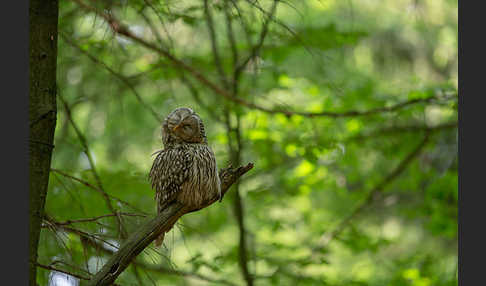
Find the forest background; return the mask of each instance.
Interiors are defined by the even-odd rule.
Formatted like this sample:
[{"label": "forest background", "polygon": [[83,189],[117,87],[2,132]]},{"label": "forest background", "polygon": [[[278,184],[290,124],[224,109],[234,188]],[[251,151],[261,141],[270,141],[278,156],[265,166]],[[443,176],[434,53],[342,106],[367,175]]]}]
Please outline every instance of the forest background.
[{"label": "forest background", "polygon": [[182,217],[166,238],[164,248],[147,247],[116,281],[118,285],[457,285],[457,1],[410,0],[364,1],[309,0],[305,1],[204,0],[164,1],[74,1],[59,2],[57,58],[57,118],[45,210],[38,243],[37,276],[38,285],[77,285],[97,272],[130,233],[155,214],[154,194],[147,179],[154,152],[162,148],[159,123],[175,107],[190,106],[203,118],[210,146],[214,149],[219,167],[236,166],[252,162],[256,166],[236,183],[221,202]]}]

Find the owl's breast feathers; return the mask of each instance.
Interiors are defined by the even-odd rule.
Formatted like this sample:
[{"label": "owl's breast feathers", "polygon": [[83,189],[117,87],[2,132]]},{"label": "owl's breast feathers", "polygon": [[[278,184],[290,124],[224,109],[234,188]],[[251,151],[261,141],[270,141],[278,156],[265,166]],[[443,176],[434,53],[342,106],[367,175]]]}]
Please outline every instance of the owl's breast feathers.
[{"label": "owl's breast feathers", "polygon": [[152,184],[152,188],[156,190],[156,199],[159,213],[164,208],[166,204],[174,200],[179,202],[196,208],[201,206],[211,199],[220,194],[220,183],[214,154],[208,145],[204,144],[178,144],[174,146],[160,151],[153,163],[149,176]]}]

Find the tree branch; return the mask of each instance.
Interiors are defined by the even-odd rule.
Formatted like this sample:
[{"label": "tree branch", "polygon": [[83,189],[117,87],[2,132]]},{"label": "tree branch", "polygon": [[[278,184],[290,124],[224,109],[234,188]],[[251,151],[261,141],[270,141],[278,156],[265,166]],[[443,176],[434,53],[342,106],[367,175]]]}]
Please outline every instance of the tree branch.
[{"label": "tree branch", "polygon": [[121,217],[116,213],[118,213],[111,203],[111,201],[107,193],[104,189],[101,180],[95,167],[94,161],[92,157],[85,137],[73,119],[71,113],[69,106],[60,93],[58,96],[62,103],[64,107],[69,121],[74,129],[87,157],[94,177],[98,187],[105,201],[106,206],[112,213],[117,215],[116,216],[120,234],[124,238],[126,235],[121,219]]},{"label": "tree branch", "polygon": [[[171,269],[162,266],[152,265],[144,263],[141,263],[135,260],[132,263],[133,266],[139,267],[145,270],[172,275],[182,276],[187,277],[195,278],[201,280],[209,282],[223,284],[232,286],[237,285],[229,281],[222,279],[217,279],[213,278],[193,272]],[[100,250],[106,254],[113,255],[114,251],[105,247],[101,244],[90,238],[82,235],[78,233],[76,233],[80,238],[82,243],[95,249],[96,250]]]},{"label": "tree branch", "polygon": [[229,86],[223,67],[220,57],[217,43],[216,34],[214,28],[214,24],[211,12],[209,6],[208,0],[204,0],[204,7],[205,21],[208,29],[211,42],[212,52],[214,60],[222,85],[228,90]]},{"label": "tree branch", "polygon": [[[93,185],[88,182],[81,179],[68,174],[60,170],[51,168],[51,172],[54,172],[59,174],[74,181],[76,181],[84,185],[89,188],[99,192],[102,193],[103,191],[99,188]],[[114,200],[131,208],[132,209],[137,211],[143,214],[147,215],[148,213],[143,211],[129,203],[107,193],[107,194],[109,198]]]},{"label": "tree branch", "polygon": [[[178,219],[186,213],[197,211],[210,205],[218,200],[218,196],[215,197],[205,203],[204,206],[198,209],[189,209],[185,206],[176,202],[171,204],[154,218],[141,225],[138,231],[132,234],[112,257],[108,261],[96,275],[89,281],[88,285],[109,285],[114,282],[119,275],[127,268],[135,257],[140,253],[164,231],[166,231]],[[253,168],[253,164],[251,162],[245,166],[234,169],[230,167],[221,170],[219,174],[221,181],[221,189],[223,197],[233,183],[234,183],[244,174]]]},{"label": "tree branch", "polygon": [[398,165],[394,170],[390,173],[368,193],[364,200],[347,216],[342,220],[339,223],[333,230],[323,234],[319,241],[319,245],[313,249],[314,251],[318,251],[324,248],[336,237],[344,231],[354,217],[355,217],[360,213],[368,206],[372,203],[378,193],[382,192],[387,185],[394,181],[421,152],[428,142],[430,136],[430,132],[427,132],[422,140]]},{"label": "tree branch", "polygon": [[234,75],[234,79],[238,79],[241,74],[241,73],[248,63],[258,55],[266,37],[268,30],[269,25],[272,20],[273,17],[276,12],[277,5],[279,1],[280,0],[274,0],[273,4],[272,5],[271,10],[267,15],[266,13],[267,18],[262,27],[260,34],[258,43],[254,46],[253,47],[250,54],[240,65],[235,68]]},{"label": "tree branch", "polygon": [[361,141],[369,138],[374,139],[379,138],[382,136],[393,135],[414,132],[419,132],[423,131],[428,132],[432,132],[444,130],[453,129],[458,127],[458,121],[453,121],[455,122],[451,122],[440,124],[435,126],[419,125],[399,126],[395,126],[383,128],[360,134],[355,135],[350,137],[343,140],[344,142],[357,141],[361,143]]},{"label": "tree branch", "polygon": [[116,78],[126,85],[136,98],[143,107],[149,111],[158,122],[162,122],[163,119],[161,117],[152,107],[143,100],[141,96],[135,88],[129,81],[129,79],[114,70],[105,63],[100,60],[83,49],[78,45],[74,43],[71,39],[64,35],[64,33],[60,33],[61,37],[64,41],[72,46],[85,55],[92,61],[100,65]]},{"label": "tree branch", "polygon": [[[232,20],[230,12],[230,8],[228,4],[228,0],[224,0],[226,1],[223,1],[226,26],[227,37],[230,44],[232,59],[233,69],[235,69],[238,63],[238,51],[236,42],[235,38],[232,24]],[[235,90],[233,92],[236,94]],[[233,81],[235,80],[233,77]]]},{"label": "tree branch", "polygon": [[37,266],[45,269],[62,273],[78,278],[78,279],[89,280],[90,278],[74,273],[64,270],[53,267],[49,265],[45,265],[38,263],[36,263]]},{"label": "tree branch", "polygon": [[62,229],[64,231],[76,234],[77,235],[86,239],[93,240],[98,240],[112,247],[117,248],[117,245],[114,244],[101,237],[98,235],[92,234],[82,230],[72,227],[61,224],[59,224],[56,220],[51,217],[50,218],[47,214],[43,217],[45,218],[44,222],[46,222],[43,226],[43,228],[47,228],[52,230],[56,230],[58,228]]},{"label": "tree branch", "polygon": [[[283,114],[287,116],[298,115],[311,118],[316,117],[331,117],[331,118],[364,116],[373,115],[379,113],[393,112],[411,105],[419,103],[426,103],[441,98],[437,96],[432,96],[425,98],[408,100],[392,106],[386,107],[381,107],[363,111],[355,110],[340,112],[311,112],[293,111],[277,108],[267,108],[245,100],[222,88],[207,78],[200,72],[193,67],[180,60],[167,51],[135,35],[124,25],[111,15],[97,10],[93,7],[86,4],[81,0],[72,0],[85,9],[95,13],[105,19],[114,32],[131,40],[153,51],[166,58],[176,67],[186,71],[214,92],[229,100],[249,108],[258,110],[272,114]],[[260,39],[264,38],[264,34],[261,34]]]},{"label": "tree branch", "polygon": [[108,214],[90,218],[86,218],[73,220],[69,220],[62,222],[57,222],[57,225],[69,225],[74,223],[93,222],[98,220],[102,218],[111,217],[115,217],[119,215],[122,216],[129,216],[146,217],[146,215],[141,214],[129,213],[119,212],[116,214]]},{"label": "tree branch", "polygon": [[236,286],[237,284],[231,282],[223,279],[216,279],[197,273],[178,270],[173,269],[169,269],[164,267],[152,265],[143,264],[135,262],[134,265],[140,266],[140,267],[145,269],[146,270],[162,273],[170,275],[175,275],[179,276],[195,278],[201,280],[213,283],[215,283],[232,286]]}]

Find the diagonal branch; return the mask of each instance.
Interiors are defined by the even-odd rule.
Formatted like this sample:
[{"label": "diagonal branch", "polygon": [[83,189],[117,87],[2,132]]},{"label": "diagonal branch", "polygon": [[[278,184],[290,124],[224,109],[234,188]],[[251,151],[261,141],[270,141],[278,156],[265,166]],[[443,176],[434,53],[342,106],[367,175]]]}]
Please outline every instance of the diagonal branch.
[{"label": "diagonal branch", "polygon": [[158,122],[162,122],[161,116],[148,104],[143,100],[141,96],[133,85],[126,77],[112,69],[111,67],[83,49],[63,33],[60,33],[61,37],[65,42],[69,44],[88,57],[93,62],[100,65],[105,69],[112,75],[119,80],[125,85],[126,85],[136,98],[141,105],[150,112],[153,116]]},{"label": "diagonal branch", "polygon": [[[258,110],[272,114],[283,114],[287,116],[298,115],[306,117],[329,117],[333,118],[348,117],[365,116],[396,111],[411,105],[419,103],[427,103],[441,98],[437,96],[432,96],[425,98],[408,100],[389,107],[381,107],[363,111],[355,110],[340,112],[313,112],[291,111],[285,109],[264,107],[235,96],[233,93],[223,89],[207,78],[200,72],[193,67],[180,60],[167,51],[135,35],[123,24],[111,15],[97,10],[93,7],[86,4],[81,0],[72,0],[79,4],[78,5],[87,10],[95,13],[103,18],[107,21],[114,32],[127,38],[151,50],[168,59],[174,67],[181,69],[187,72],[214,92],[229,100],[249,108]],[[262,40],[263,33],[260,37]]]},{"label": "diagonal branch", "polygon": [[[103,190],[93,185],[88,182],[76,177],[75,177],[60,170],[51,168],[51,172],[54,172],[72,180],[80,183],[87,187],[103,194]],[[129,203],[123,200],[111,195],[107,193],[108,197],[122,204],[126,205],[126,206],[143,214],[145,215],[149,213],[147,213],[143,211]]]},{"label": "diagonal branch", "polygon": [[342,141],[349,142],[354,141],[358,141],[360,144],[362,140],[369,139],[376,139],[382,136],[393,135],[415,132],[428,131],[432,131],[432,132],[445,130],[454,129],[458,127],[458,121],[453,121],[455,122],[451,122],[440,124],[435,126],[419,125],[397,126],[387,127],[360,134],[355,135],[345,139]]},{"label": "diagonal branch", "polygon": [[229,86],[223,67],[220,56],[218,47],[217,42],[213,19],[209,6],[208,0],[204,0],[204,11],[206,24],[209,31],[209,36],[210,36],[212,52],[214,60],[222,85],[228,90]]},{"label": "diagonal branch", "polygon": [[69,225],[74,223],[93,222],[94,222],[100,219],[108,217],[112,217],[120,215],[121,216],[129,216],[146,217],[146,215],[140,214],[130,213],[120,212],[116,214],[108,214],[90,218],[86,218],[73,220],[69,220],[62,222],[57,222],[57,225]]},{"label": "diagonal branch", "polygon": [[[144,263],[139,262],[135,260],[131,264],[146,270],[170,275],[174,275],[194,278],[205,281],[215,283],[232,286],[237,285],[229,281],[222,279],[217,279],[193,272],[171,269],[161,266],[152,265]],[[112,256],[115,252],[112,250],[107,248],[97,241],[81,235],[77,234],[80,238],[83,245],[90,246],[96,250],[100,250],[104,253]]]},{"label": "diagonal branch", "polygon": [[[99,286],[112,284],[116,279],[130,264],[136,256],[140,253],[164,231],[165,231],[182,216],[187,213],[196,211],[210,205],[218,200],[218,196],[216,196],[204,204],[204,206],[198,209],[189,209],[185,206],[176,202],[171,204],[154,218],[141,225],[138,231],[129,236],[123,245],[119,249],[106,263],[98,273],[91,279],[87,285],[95,285]],[[234,169],[230,167],[220,171],[221,189],[223,195],[227,192],[231,185],[237,181],[240,177],[253,168],[253,163]]]},{"label": "diagonal branch", "polygon": [[88,146],[87,141],[85,137],[77,125],[74,121],[72,117],[70,107],[62,96],[59,93],[58,96],[62,103],[65,109],[68,119],[76,133],[79,140],[84,150],[83,150],[87,157],[94,177],[97,184],[97,186],[101,193],[105,201],[106,206],[112,213],[117,215],[116,216],[120,234],[123,237],[125,237],[126,233],[125,229],[123,227],[122,221],[120,216],[117,211],[113,206],[111,202],[110,197],[104,189],[100,178],[96,169],[95,164]]},{"label": "diagonal branch", "polygon": [[64,231],[75,234],[86,239],[94,240],[98,240],[112,247],[117,248],[117,246],[103,238],[99,235],[92,234],[82,230],[72,227],[61,224],[60,224],[53,218],[47,215],[44,216],[44,221],[43,228],[47,228],[54,231],[58,229],[62,229]]},{"label": "diagonal branch", "polygon": [[68,271],[53,267],[49,265],[45,265],[38,263],[36,263],[37,266],[51,271],[54,271],[66,274],[79,279],[85,280],[89,280],[90,278],[74,273]]},{"label": "diagonal branch", "polygon": [[252,59],[255,59],[258,55],[266,37],[268,32],[269,25],[273,18],[276,12],[277,5],[279,1],[280,0],[274,0],[273,4],[269,13],[265,15],[267,16],[267,18],[265,22],[263,24],[260,34],[258,43],[254,46],[253,47],[250,54],[240,65],[235,68],[234,77],[236,79],[238,79],[241,74],[243,70]]},{"label": "diagonal branch", "polygon": [[[233,29],[231,13],[230,12],[230,8],[228,4],[229,0],[225,0],[224,2],[223,0],[224,7],[224,11],[226,26],[227,37],[230,44],[232,59],[233,68],[237,68],[236,67],[238,63],[238,51],[236,42]],[[235,90],[233,92],[236,94]],[[233,77],[233,81],[235,80]]]},{"label": "diagonal branch", "polygon": [[72,118],[70,107],[61,95],[58,95],[66,111],[67,117],[73,128],[83,148],[83,151],[86,155],[88,160],[94,177],[97,184],[97,188],[101,193],[109,210],[113,213],[116,213],[115,209],[114,209],[108,196],[102,185],[101,180],[96,170],[94,162],[85,137],[77,125]]},{"label": "diagonal branch", "polygon": [[428,142],[430,136],[430,132],[427,132],[424,137],[422,141],[402,160],[394,170],[390,173],[368,193],[363,202],[358,205],[351,213],[342,220],[339,223],[332,231],[323,234],[319,241],[319,245],[313,250],[317,251],[324,248],[336,237],[342,233],[349,225],[351,221],[371,204],[375,199],[377,194],[381,192],[403,172],[413,160],[417,157]]},{"label": "diagonal branch", "polygon": [[153,271],[166,274],[169,275],[174,275],[186,277],[197,278],[197,279],[213,283],[215,283],[232,286],[238,285],[227,280],[221,279],[216,279],[197,273],[191,272],[172,269],[167,269],[169,268],[159,266],[143,264],[134,261],[134,265],[140,266],[146,270]]}]

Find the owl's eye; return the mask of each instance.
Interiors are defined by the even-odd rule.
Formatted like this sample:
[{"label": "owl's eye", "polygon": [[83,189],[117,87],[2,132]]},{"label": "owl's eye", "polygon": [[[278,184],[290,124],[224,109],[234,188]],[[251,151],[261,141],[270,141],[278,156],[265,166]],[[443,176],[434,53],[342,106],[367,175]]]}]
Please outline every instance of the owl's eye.
[{"label": "owl's eye", "polygon": [[192,130],[192,127],[189,125],[184,125],[183,127],[184,131],[187,131],[188,132]]}]

